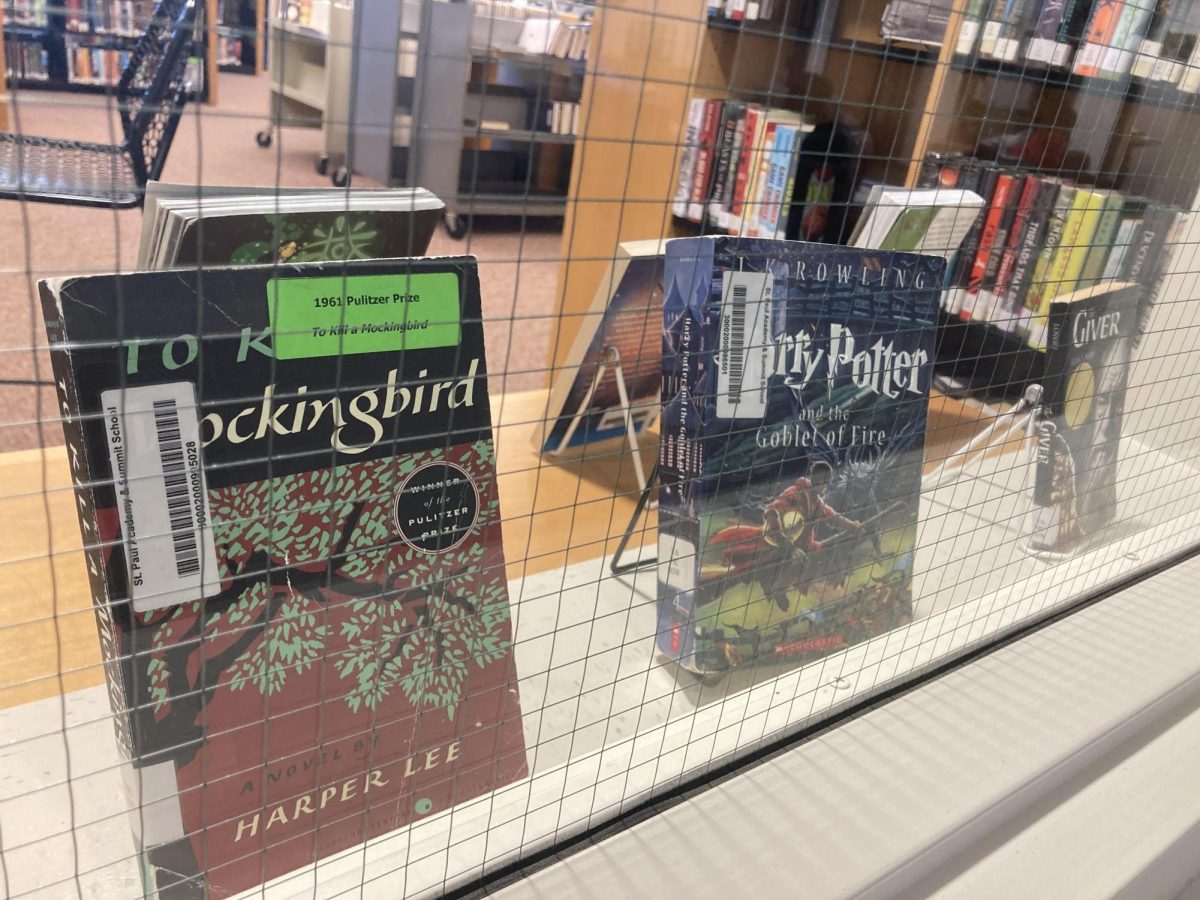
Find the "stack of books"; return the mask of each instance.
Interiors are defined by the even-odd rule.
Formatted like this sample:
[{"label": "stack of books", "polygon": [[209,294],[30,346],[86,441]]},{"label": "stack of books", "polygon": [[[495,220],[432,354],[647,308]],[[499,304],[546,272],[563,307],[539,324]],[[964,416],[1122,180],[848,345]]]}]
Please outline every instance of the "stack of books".
[{"label": "stack of books", "polygon": [[985,201],[948,269],[942,304],[945,311],[963,321],[988,323],[1020,338],[1039,351],[1046,349],[1048,312],[1054,299],[1100,284],[1134,283],[1144,285],[1152,295],[1179,211],[1154,201],[1045,175],[1026,173],[963,157],[934,155],[926,161],[921,186],[945,185],[973,191]]},{"label": "stack of books", "polygon": [[675,216],[730,234],[752,237],[781,238],[785,235],[802,138],[813,128],[796,112],[730,100],[696,98],[691,101],[673,208]]},{"label": "stack of books", "polygon": [[1192,0],[1043,0],[969,0],[956,51],[1008,63],[1033,64],[1065,69],[1078,76],[1114,79],[1133,77],[1169,84],[1188,92],[1200,92],[1200,53],[1196,42],[1200,31],[1200,4]]}]

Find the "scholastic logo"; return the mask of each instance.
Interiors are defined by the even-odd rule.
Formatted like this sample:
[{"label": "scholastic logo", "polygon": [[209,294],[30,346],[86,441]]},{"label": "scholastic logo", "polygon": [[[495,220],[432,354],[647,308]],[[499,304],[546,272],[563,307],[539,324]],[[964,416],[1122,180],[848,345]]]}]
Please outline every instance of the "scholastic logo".
[{"label": "scholastic logo", "polygon": [[846,641],[844,635],[829,635],[825,636],[777,644],[774,648],[774,653],[784,655],[792,655],[810,652],[829,650],[845,645]]}]

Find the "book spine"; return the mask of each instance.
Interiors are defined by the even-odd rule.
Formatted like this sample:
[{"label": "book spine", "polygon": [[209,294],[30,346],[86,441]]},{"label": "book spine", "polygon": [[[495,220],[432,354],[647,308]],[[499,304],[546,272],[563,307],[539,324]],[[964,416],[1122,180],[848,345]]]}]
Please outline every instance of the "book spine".
[{"label": "book spine", "polygon": [[1098,0],[1092,11],[1091,17],[1085,33],[1084,41],[1076,56],[1073,68],[1075,74],[1085,77],[1098,77],[1101,71],[1100,62],[1104,50],[1111,45],[1121,14],[1124,3],[1120,0]]},{"label": "book spine", "polygon": [[1047,64],[1053,64],[1057,47],[1057,34],[1063,20],[1066,5],[1064,0],[1045,0],[1039,13],[1026,46],[1025,55],[1031,61]]},{"label": "book spine", "polygon": [[727,183],[729,179],[735,134],[737,129],[739,104],[732,102],[725,102],[723,118],[719,131],[719,137],[715,152],[715,166],[712,185],[707,201],[707,216],[709,221],[719,225],[719,218]]},{"label": "book spine", "polygon": [[996,276],[993,293],[996,298],[993,318],[1007,330],[1012,330],[1016,323],[1016,308],[1013,301],[1011,288],[1018,258],[1023,248],[1043,182],[1034,176],[1027,176],[1016,209],[1016,214],[1008,232],[1007,241]]},{"label": "book spine", "polygon": [[686,218],[692,191],[692,185],[695,177],[699,143],[706,105],[706,100],[697,98],[690,102],[688,118],[675,196],[673,204],[673,214],[680,218]]},{"label": "book spine", "polygon": [[967,281],[963,307],[959,317],[966,321],[983,319],[986,305],[980,302],[980,294],[991,256],[995,249],[995,240],[1005,213],[1014,179],[1010,173],[1000,173],[989,205],[981,234],[978,248]]},{"label": "book spine", "polygon": [[1105,282],[1112,282],[1121,277],[1130,247],[1134,244],[1141,231],[1143,220],[1139,218],[1124,218],[1121,222],[1114,242],[1113,251],[1109,255],[1100,279]]},{"label": "book spine", "polygon": [[1017,330],[1023,332],[1027,331],[1031,313],[1027,300],[1041,250],[1048,239],[1047,233],[1060,189],[1059,184],[1053,181],[1041,181],[1035,202],[1035,207],[1030,216],[1015,263],[1008,290],[1008,303],[1017,319]]},{"label": "book spine", "polygon": [[1091,4],[1086,0],[1067,0],[1066,7],[1056,38],[1056,44],[1051,65],[1058,67],[1067,67],[1071,61],[1073,52],[1083,39],[1090,16]]},{"label": "book spine", "polygon": [[1137,50],[1148,28],[1156,6],[1155,0],[1135,0],[1125,4],[1113,38],[1113,44],[1103,52],[1100,62],[1101,74],[1109,78],[1118,78],[1130,73]]},{"label": "book spine", "polygon": [[1163,54],[1166,35],[1171,21],[1171,15],[1174,0],[1159,0],[1146,34],[1139,43],[1130,71],[1133,77],[1146,79],[1151,78],[1156,64]]},{"label": "book spine", "polygon": [[1039,427],[1032,502],[1038,506],[1054,506],[1054,476],[1056,465],[1057,443],[1054,439],[1057,429],[1054,422],[1061,419],[1064,402],[1066,374],[1070,348],[1068,339],[1070,304],[1052,304],[1048,314],[1048,335],[1046,341],[1047,357],[1043,399],[1044,412]]},{"label": "book spine", "polygon": [[788,229],[789,219],[793,201],[800,153],[801,133],[796,129],[793,137],[785,174],[785,183],[779,215],[777,219],[775,238],[785,240]]},{"label": "book spine", "polygon": [[785,188],[786,170],[790,156],[794,128],[780,124],[776,129],[774,146],[772,150],[766,199],[762,218],[760,222],[760,237],[771,238],[775,236],[780,214],[783,193]]},{"label": "book spine", "polygon": [[1138,341],[1147,330],[1153,305],[1169,256],[1171,235],[1178,220],[1178,215],[1174,210],[1152,205],[1146,211],[1141,232],[1135,245],[1129,252],[1124,274],[1126,280],[1142,285],[1144,289],[1139,297],[1137,331]]},{"label": "book spine", "polygon": [[985,321],[998,323],[1003,319],[997,310],[997,288],[1000,268],[1009,245],[1009,238],[1019,212],[1020,200],[1024,193],[1025,185],[1029,178],[1022,175],[1013,175],[1011,184],[1007,192],[1004,206],[988,257],[983,280],[980,287],[980,295],[983,300],[983,308],[978,310],[980,317]]},{"label": "book spine", "polygon": [[981,56],[994,57],[996,52],[996,46],[1003,24],[1017,0],[994,0],[985,19],[982,24],[979,41],[979,52]]},{"label": "book spine", "polygon": [[1105,202],[1081,270],[1077,287],[1082,288],[1098,283],[1116,239],[1116,231],[1120,224],[1121,213],[1125,203],[1124,197],[1113,191],[1105,197]]},{"label": "book spine", "polygon": [[1074,291],[1104,203],[1103,195],[1084,189],[1078,189],[1065,225],[1061,241],[1048,272],[1048,294],[1051,299]]},{"label": "book spine", "polygon": [[[697,317],[686,306],[692,291],[675,293],[681,300],[667,300],[664,309],[664,327],[677,320],[679,324],[674,358],[663,365],[662,396],[664,411],[659,459],[658,625],[655,638],[661,651],[679,662],[692,655],[694,630],[691,621],[699,567],[700,523],[690,499],[694,486],[703,469],[702,421],[696,410],[703,410],[712,399],[704,387],[713,381],[704,377],[712,358],[707,360]],[[668,253],[664,270],[664,284],[693,284],[712,276],[700,260],[686,259],[686,271],[678,272],[676,260]],[[673,408],[681,411],[678,416],[668,415]]]},{"label": "book spine", "polygon": [[969,55],[974,51],[980,34],[982,23],[986,13],[987,0],[969,0],[964,15],[958,36],[956,48],[956,53],[960,55]]},{"label": "book spine", "polygon": [[1031,280],[1030,290],[1026,297],[1025,304],[1029,312],[1029,326],[1027,330],[1030,347],[1040,350],[1045,348],[1045,336],[1049,299],[1053,296],[1052,285],[1049,280],[1050,269],[1062,243],[1067,221],[1074,204],[1077,189],[1064,185],[1060,190],[1047,226],[1046,239],[1039,254]]},{"label": "book spine", "polygon": [[754,144],[760,118],[766,111],[751,105],[746,113],[742,147],[737,169],[730,213],[730,222],[728,227],[734,235],[740,232],[749,182],[754,163]]},{"label": "book spine", "polygon": [[695,173],[691,188],[691,200],[689,205],[687,218],[696,223],[702,223],[704,214],[704,206],[711,180],[717,130],[721,115],[722,101],[711,99],[705,102],[705,110],[700,140],[697,149]]},{"label": "book spine", "polygon": [[80,524],[85,559],[117,744],[123,762],[129,763],[136,759],[131,709],[132,683],[131,661],[127,652],[122,649],[118,625],[104,572],[104,551],[96,509],[95,486],[97,475],[104,468],[90,464],[84,433],[78,390],[70,358],[71,350],[65,346],[65,327],[58,306],[58,299],[46,284],[41,283],[40,291],[48,339],[51,346],[50,355]]},{"label": "book spine", "polygon": [[724,190],[720,200],[721,204],[718,215],[718,226],[727,231],[731,230],[733,221],[733,204],[737,189],[738,177],[745,163],[745,141],[749,108],[743,107],[741,114],[737,117],[730,148],[730,161]]},{"label": "book spine", "polygon": [[974,259],[979,249],[983,229],[987,219],[999,171],[991,167],[984,167],[978,171],[978,194],[982,197],[984,202],[978,213],[974,222],[964,239],[954,265],[954,273],[950,282],[949,311],[961,317],[965,303],[966,291]]},{"label": "book spine", "polygon": [[757,237],[761,232],[761,223],[763,211],[765,207],[771,160],[777,127],[776,123],[768,122],[765,130],[761,147],[758,152],[757,167],[750,199],[742,221],[749,223],[745,230],[748,237]]}]

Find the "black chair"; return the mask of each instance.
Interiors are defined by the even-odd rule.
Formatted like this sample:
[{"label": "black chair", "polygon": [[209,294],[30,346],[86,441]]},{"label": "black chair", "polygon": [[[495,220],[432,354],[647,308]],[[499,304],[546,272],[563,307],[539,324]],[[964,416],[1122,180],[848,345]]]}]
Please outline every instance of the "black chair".
[{"label": "black chair", "polygon": [[115,90],[124,143],[108,145],[0,132],[0,198],[119,208],[141,206],[147,181],[160,176],[178,121],[191,89],[186,78],[187,65],[195,40],[196,0],[161,0],[144,34],[138,39]]}]

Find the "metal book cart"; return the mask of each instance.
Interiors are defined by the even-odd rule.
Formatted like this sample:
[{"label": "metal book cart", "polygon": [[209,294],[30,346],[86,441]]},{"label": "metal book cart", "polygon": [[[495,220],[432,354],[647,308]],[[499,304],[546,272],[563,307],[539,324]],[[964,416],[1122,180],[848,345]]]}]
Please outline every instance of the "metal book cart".
[{"label": "metal book cart", "polygon": [[346,166],[349,125],[349,82],[353,49],[353,7],[333,2],[313,3],[314,19],[308,26],[284,19],[276,1],[268,18],[270,96],[268,125],[255,135],[258,146],[265,149],[272,146],[277,131],[283,127],[321,128],[325,146],[315,162],[316,172],[330,176],[334,186],[347,186],[350,172]]},{"label": "metal book cart", "polygon": [[[541,54],[529,54],[508,43],[512,33],[505,31],[503,41],[494,20],[476,15],[470,4],[427,1],[395,3],[384,0],[357,0],[353,39],[359,51],[353,61],[351,109],[356,135],[349,168],[380,183],[418,185],[431,191],[446,203],[445,225],[453,238],[465,235],[468,216],[477,214],[558,217],[566,212],[566,165],[536,167],[539,160],[569,162],[574,134],[558,134],[538,126],[557,93],[578,100],[582,89],[583,63]],[[473,71],[501,68],[518,84],[509,85],[473,80]],[[518,157],[526,162],[524,174],[518,174]]]}]

